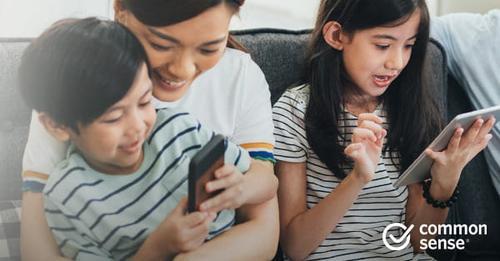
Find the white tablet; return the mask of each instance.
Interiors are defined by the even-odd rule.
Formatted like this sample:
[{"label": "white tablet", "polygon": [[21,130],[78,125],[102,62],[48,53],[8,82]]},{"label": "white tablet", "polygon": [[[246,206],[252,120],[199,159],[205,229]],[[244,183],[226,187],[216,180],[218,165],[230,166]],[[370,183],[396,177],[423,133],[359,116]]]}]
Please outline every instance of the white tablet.
[{"label": "white tablet", "polygon": [[[457,115],[441,132],[434,140],[429,147],[430,148],[435,151],[441,151],[445,149],[454,133],[457,128],[462,127],[465,131],[473,124],[475,120],[481,118],[486,121],[490,116],[494,116],[497,120],[497,123],[500,119],[500,105],[496,106],[470,112]],[[430,176],[430,170],[433,162],[434,161],[423,152],[419,156],[398,179],[394,185],[397,187],[422,181],[426,179]]]}]

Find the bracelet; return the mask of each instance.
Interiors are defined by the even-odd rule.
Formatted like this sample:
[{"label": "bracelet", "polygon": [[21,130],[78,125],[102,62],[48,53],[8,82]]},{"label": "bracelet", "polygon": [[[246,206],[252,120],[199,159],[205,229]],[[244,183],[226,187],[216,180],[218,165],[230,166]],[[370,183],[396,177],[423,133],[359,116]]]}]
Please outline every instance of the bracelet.
[{"label": "bracelet", "polygon": [[440,201],[433,198],[430,194],[429,189],[430,191],[431,180],[428,180],[423,182],[423,196],[426,200],[427,203],[431,205],[435,208],[439,208],[443,209],[452,206],[457,200],[460,193],[460,192],[457,187],[454,192],[450,198],[446,201]]}]

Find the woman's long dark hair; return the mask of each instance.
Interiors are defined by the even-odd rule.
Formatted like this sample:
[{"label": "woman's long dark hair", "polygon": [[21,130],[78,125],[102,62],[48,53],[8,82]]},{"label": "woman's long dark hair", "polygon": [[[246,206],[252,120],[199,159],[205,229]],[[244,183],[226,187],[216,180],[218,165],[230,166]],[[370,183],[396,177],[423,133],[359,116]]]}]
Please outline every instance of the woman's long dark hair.
[{"label": "woman's long dark hair", "polygon": [[[246,0],[162,0],[114,0],[117,1],[121,1],[124,7],[128,10],[142,23],[151,26],[159,26],[157,27],[172,25],[192,18],[200,14],[208,9],[219,5],[220,4],[227,4],[236,14],[245,1]],[[227,46],[242,50],[246,49],[230,35],[229,36]]]},{"label": "woman's long dark hair", "polygon": [[398,25],[406,21],[418,7],[421,15],[416,41],[408,64],[388,89],[381,97],[387,112],[389,126],[386,149],[400,153],[400,171],[405,170],[418,155],[432,140],[439,132],[442,127],[442,121],[437,105],[423,79],[423,68],[429,35],[429,14],[424,0],[323,0],[320,6],[315,27],[313,31],[309,51],[306,78],[310,86],[310,98],[305,117],[307,137],[309,144],[318,156],[334,174],[337,178],[344,178],[346,174],[341,166],[348,164],[348,160],[344,152],[345,146],[339,142],[340,130],[338,126],[339,117],[344,104],[348,78],[345,71],[342,58],[342,52],[331,47],[324,41],[322,29],[328,21],[335,21],[342,25],[343,32],[353,35],[356,31],[376,27]]}]

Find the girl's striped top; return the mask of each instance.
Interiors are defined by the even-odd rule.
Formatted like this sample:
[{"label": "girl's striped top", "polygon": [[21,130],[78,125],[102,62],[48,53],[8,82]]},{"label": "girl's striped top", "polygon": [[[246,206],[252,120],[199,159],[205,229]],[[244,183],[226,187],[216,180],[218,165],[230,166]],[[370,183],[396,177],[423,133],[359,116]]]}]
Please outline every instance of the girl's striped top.
[{"label": "girl's striped top", "polygon": [[[384,246],[382,236],[384,228],[391,223],[405,223],[406,204],[408,197],[408,187],[395,188],[393,185],[399,175],[399,153],[386,151],[381,157],[373,180],[364,187],[355,202],[335,228],[306,259],[311,260],[411,260],[415,258],[411,245],[401,251],[393,251]],[[333,174],[311,149],[307,141],[304,121],[309,95],[309,86],[303,85],[286,91],[274,106],[273,111],[276,144],[274,153],[277,160],[287,162],[306,162],[306,175],[307,191],[306,200],[308,209],[312,208],[332,192],[339,185],[342,180],[336,178]],[[357,124],[356,116],[344,110],[339,119],[339,125],[342,135],[339,139],[346,146],[350,143],[353,130]],[[384,120],[383,127],[388,130],[388,123],[381,105],[373,112]],[[402,229],[395,229],[390,233],[396,237],[403,234]],[[346,174],[350,171],[351,167],[345,166]]]}]

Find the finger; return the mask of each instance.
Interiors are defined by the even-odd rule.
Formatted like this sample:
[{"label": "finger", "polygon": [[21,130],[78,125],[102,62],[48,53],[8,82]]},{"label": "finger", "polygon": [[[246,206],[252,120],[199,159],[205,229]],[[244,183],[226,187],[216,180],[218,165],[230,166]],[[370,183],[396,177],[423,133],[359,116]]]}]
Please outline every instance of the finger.
[{"label": "finger", "polygon": [[492,134],[487,134],[476,144],[475,148],[477,148],[477,153],[478,153],[484,149],[488,144],[492,138],[493,137]]},{"label": "finger", "polygon": [[199,247],[204,242],[208,235],[211,222],[211,220],[205,220],[205,221],[194,227],[186,231],[185,232],[183,240],[184,242],[182,247],[183,251],[190,251],[195,249]]},{"label": "finger", "polygon": [[184,218],[183,223],[186,227],[191,228],[192,228],[204,222],[208,214],[205,212],[200,212],[199,211],[191,213]]},{"label": "finger", "polygon": [[204,211],[213,212],[218,212],[224,209],[230,208],[234,199],[238,196],[239,192],[241,192],[241,188],[233,187],[233,188],[226,190],[225,191],[210,199],[204,202],[200,205],[200,210]]},{"label": "finger", "polygon": [[450,140],[446,149],[446,151],[450,152],[451,153],[455,152],[459,147],[463,132],[464,132],[464,129],[462,128],[457,128],[454,134]]},{"label": "finger", "polygon": [[358,159],[363,148],[363,144],[361,143],[353,143],[351,144],[345,148],[344,153],[349,157],[355,160]]},{"label": "finger", "polygon": [[482,119],[477,119],[473,124],[464,134],[462,137],[461,141],[461,145],[466,146],[467,146],[474,142],[484,122],[484,120]]},{"label": "finger", "polygon": [[381,137],[377,140],[376,145],[380,147],[383,146],[383,143],[385,136],[386,138],[387,132],[385,129],[382,129],[382,132]]},{"label": "finger", "polygon": [[494,125],[496,120],[492,115],[483,125],[477,135],[476,140],[479,140],[480,143],[489,132],[490,132]]},{"label": "finger", "polygon": [[436,152],[428,148],[428,149],[425,150],[425,154],[430,157],[433,161],[437,161],[438,160],[440,156],[440,152]]},{"label": "finger", "polygon": [[384,130],[382,126],[372,121],[366,120],[365,120],[361,122],[361,124],[357,127],[368,129],[375,133],[377,139],[380,139],[382,135],[383,130]]},{"label": "finger", "polygon": [[174,215],[180,216],[184,215],[185,211],[187,208],[187,201],[188,203],[187,197],[183,197],[179,202],[175,208],[172,212],[171,216],[176,216]]},{"label": "finger", "polygon": [[378,124],[382,124],[383,122],[383,120],[379,117],[376,115],[372,113],[360,113],[358,117],[358,126],[362,121],[367,120],[372,121]]},{"label": "finger", "polygon": [[374,132],[368,129],[360,128],[354,128],[352,137],[352,141],[353,143],[357,143],[362,142],[366,140],[374,142],[378,141],[377,140],[377,138]]},{"label": "finger", "polygon": [[214,174],[216,178],[220,178],[225,177],[231,174],[235,171],[236,167],[235,169],[234,165],[229,164],[225,164],[225,165],[215,171]]},{"label": "finger", "polygon": [[233,174],[220,179],[215,180],[208,182],[205,186],[206,191],[209,193],[222,189],[228,188],[236,184],[241,182],[243,178],[243,176],[240,172],[236,173],[233,172]]}]

